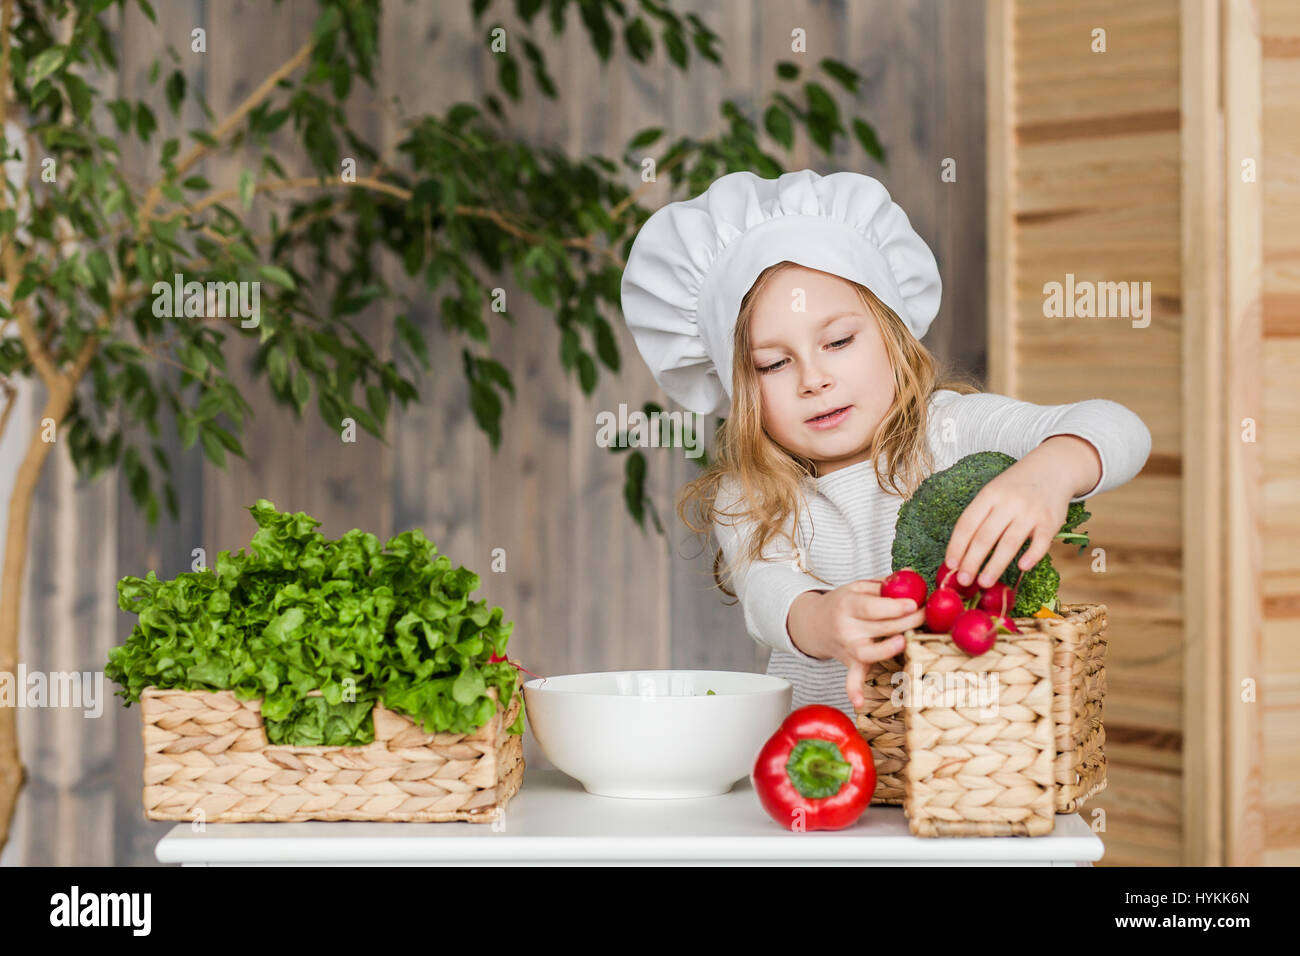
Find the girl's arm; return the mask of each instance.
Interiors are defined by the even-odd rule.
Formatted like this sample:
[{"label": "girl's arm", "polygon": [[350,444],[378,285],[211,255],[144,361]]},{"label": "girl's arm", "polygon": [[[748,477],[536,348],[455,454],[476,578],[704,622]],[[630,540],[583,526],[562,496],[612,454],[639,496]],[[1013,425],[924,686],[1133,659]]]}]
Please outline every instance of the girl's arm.
[{"label": "girl's arm", "polygon": [[[772,649],[794,655],[805,660],[819,659],[805,653],[794,644],[787,627],[791,605],[799,595],[812,590],[828,590],[828,586],[797,566],[788,541],[769,541],[766,558],[739,566],[728,583],[742,605],[747,631],[756,641]],[[714,521],[713,530],[723,554],[723,564],[719,571],[725,576],[728,568],[734,567],[738,557],[748,546],[748,537],[753,531],[753,522],[726,518]],[[735,496],[719,492],[717,505],[721,510],[738,511]]]},{"label": "girl's arm", "polygon": [[1037,456],[1049,456],[1076,477],[1070,480],[1078,492],[1071,501],[1081,501],[1129,482],[1140,472],[1151,451],[1151,433],[1143,421],[1125,406],[1107,399],[1091,399],[1069,404],[1042,406],[994,393],[959,394],[946,391],[936,396],[930,418],[931,440],[942,468],[976,451],[1001,451],[1019,460],[1043,445]]}]

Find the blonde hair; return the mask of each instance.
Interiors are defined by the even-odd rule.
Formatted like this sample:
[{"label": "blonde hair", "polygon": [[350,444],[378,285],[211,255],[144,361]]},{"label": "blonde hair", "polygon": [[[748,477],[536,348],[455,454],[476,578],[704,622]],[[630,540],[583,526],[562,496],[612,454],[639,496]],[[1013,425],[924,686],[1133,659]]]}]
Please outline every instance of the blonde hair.
[{"label": "blonde hair", "polygon": [[[776,443],[763,427],[758,373],[750,356],[750,329],[755,303],[764,287],[779,273],[798,264],[787,260],[765,268],[741,302],[734,332],[732,405],[729,417],[719,426],[715,439],[716,451],[705,471],[682,488],[675,505],[680,519],[697,535],[708,536],[717,517],[753,522],[754,532],[736,562],[741,566],[760,557],[771,540],[779,536],[796,545],[784,528],[787,516],[794,515],[793,528],[799,527],[801,484],[817,477],[814,463]],[[929,398],[936,390],[949,389],[967,395],[981,390],[969,381],[951,377],[948,366],[941,366],[891,309],[862,284],[851,282],[870,314],[875,317],[894,373],[895,399],[878,427],[868,450],[879,486],[887,493],[909,498],[921,481],[933,471],[934,463],[927,438]],[[740,491],[740,511],[721,511],[716,505],[722,484],[730,479]],[[724,594],[735,598],[719,571],[723,556],[720,548],[713,559],[713,581]],[[881,473],[879,461],[882,452],[886,460],[885,475]],[[809,573],[829,587],[834,587],[809,568]]]}]

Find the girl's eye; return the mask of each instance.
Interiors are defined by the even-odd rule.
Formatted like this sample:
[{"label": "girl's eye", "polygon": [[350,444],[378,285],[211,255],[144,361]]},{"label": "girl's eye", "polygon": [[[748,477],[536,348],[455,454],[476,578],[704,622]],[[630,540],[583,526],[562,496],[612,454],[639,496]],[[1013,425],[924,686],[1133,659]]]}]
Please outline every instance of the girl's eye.
[{"label": "girl's eye", "polygon": [[[764,374],[772,372],[780,368],[787,360],[782,360],[768,366],[756,368],[760,374]],[[847,337],[831,343],[829,347],[837,349],[845,347],[854,340],[855,335],[851,335]]]}]

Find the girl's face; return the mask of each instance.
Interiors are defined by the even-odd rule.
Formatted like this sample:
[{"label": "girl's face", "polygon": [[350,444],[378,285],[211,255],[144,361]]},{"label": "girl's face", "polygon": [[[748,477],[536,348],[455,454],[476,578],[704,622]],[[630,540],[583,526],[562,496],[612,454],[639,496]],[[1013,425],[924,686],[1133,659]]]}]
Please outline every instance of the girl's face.
[{"label": "girl's face", "polygon": [[[798,266],[786,268],[772,278],[754,303],[750,329],[751,357],[758,378],[764,426],[772,438],[788,450],[813,461],[820,476],[868,459],[869,442],[895,398],[893,371],[876,321],[849,282],[821,271]],[[827,421],[814,421],[814,417],[833,411],[838,413]]]}]

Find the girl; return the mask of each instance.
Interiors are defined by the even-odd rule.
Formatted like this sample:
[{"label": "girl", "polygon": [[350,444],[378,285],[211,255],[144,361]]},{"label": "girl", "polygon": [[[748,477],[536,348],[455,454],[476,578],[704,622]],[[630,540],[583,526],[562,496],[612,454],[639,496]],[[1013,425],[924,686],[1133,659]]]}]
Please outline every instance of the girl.
[{"label": "girl", "polygon": [[1025,541],[1031,542],[1017,567],[1029,568],[1043,557],[1069,506],[1135,477],[1150,452],[1150,432],[1125,406],[1102,399],[1046,407],[980,391],[962,380],[941,381],[931,354],[919,341],[937,311],[940,285],[934,257],[877,180],[850,172],[825,177],[806,169],[768,181],[745,172],[725,175],[700,196],[656,211],[637,236],[623,278],[623,310],[640,350],[665,392],[693,411],[725,415],[712,464],[678,498],[678,515],[694,531],[718,536],[713,578],[722,592],[739,598],[749,635],[772,650],[766,672],[791,681],[793,708],[826,702],[852,718],[864,706],[863,683],[868,664],[901,653],[905,630],[922,626],[925,614],[911,601],[881,597],[881,580],[890,573],[893,532],[899,508],[924,477],[977,450],[999,450],[1019,459],[980,491],[955,526],[944,560],[964,585],[977,577],[985,588],[1001,575]]}]

